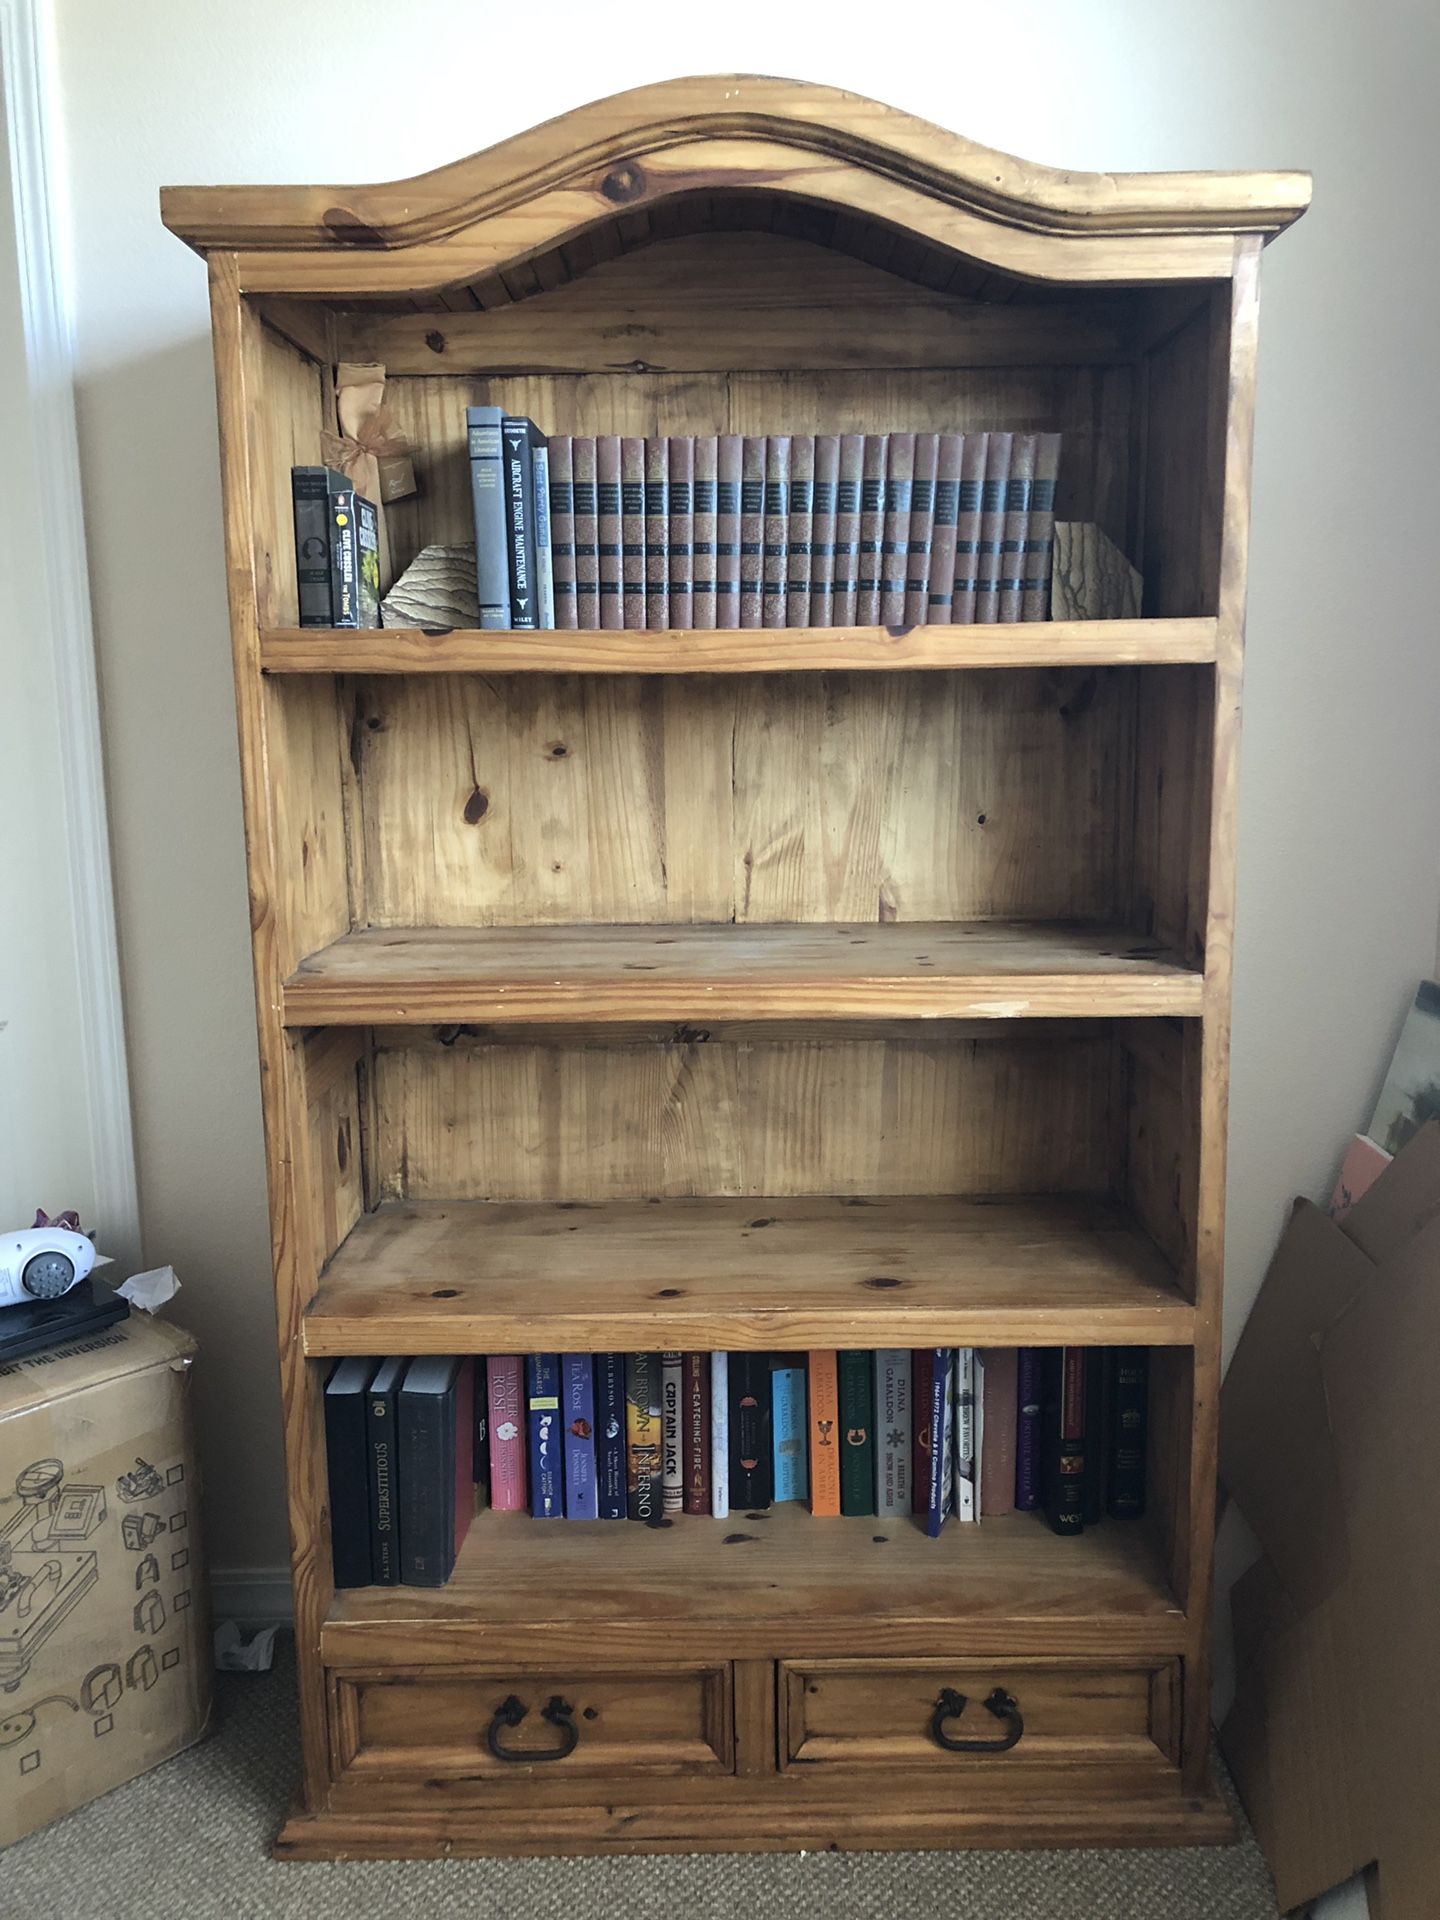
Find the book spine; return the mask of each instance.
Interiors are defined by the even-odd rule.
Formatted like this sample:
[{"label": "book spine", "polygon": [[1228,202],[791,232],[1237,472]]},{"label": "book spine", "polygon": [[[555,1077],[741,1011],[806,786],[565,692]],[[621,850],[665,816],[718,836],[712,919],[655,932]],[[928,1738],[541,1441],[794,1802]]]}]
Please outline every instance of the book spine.
[{"label": "book spine", "polygon": [[517,630],[535,630],[539,625],[534,560],[534,498],[533,427],[527,418],[506,415],[502,427],[510,593],[512,627]]},{"label": "book spine", "polygon": [[716,602],[717,486],[718,452],[716,435],[697,436],[694,443],[692,575],[693,579],[693,627],[712,631],[717,625]]},{"label": "book spine", "polygon": [[357,493],[354,497],[357,579],[357,627],[364,629],[380,628],[379,515],[377,506]]},{"label": "book spine", "polygon": [[603,1352],[595,1356],[596,1466],[598,1518],[604,1520],[626,1519],[627,1515],[627,1420],[624,1355],[617,1352]]},{"label": "book spine", "polygon": [[954,624],[969,624],[975,621],[979,576],[981,525],[989,435],[981,433],[963,435],[951,619]]},{"label": "book spine", "polygon": [[955,433],[945,433],[938,436],[931,544],[927,581],[925,618],[927,624],[950,624],[953,619],[957,533],[963,436]]},{"label": "book spine", "polygon": [[1106,1509],[1113,1517],[1137,1517],[1145,1512],[1148,1441],[1149,1352],[1145,1347],[1122,1347],[1108,1350],[1110,1377],[1108,1435],[1108,1479]]},{"label": "book spine", "polygon": [[573,445],[571,435],[551,436],[548,447],[551,574],[554,605],[554,623],[559,629],[574,630],[578,623],[576,592]]},{"label": "book spine", "polygon": [[447,1397],[446,1426],[448,1454],[452,1464],[450,1499],[448,1503],[449,1532],[447,1537],[448,1565],[444,1578],[448,1577],[477,1507],[474,1445],[476,1392],[480,1363],[468,1357],[461,1361],[452,1390]]},{"label": "book spine", "polygon": [[725,1519],[729,1513],[729,1415],[728,1352],[718,1351],[710,1355],[710,1462],[711,1484],[710,1512],[714,1518]]},{"label": "book spine", "polygon": [[1002,622],[1015,622],[1022,618],[1027,539],[1032,504],[1036,457],[1036,434],[1016,432],[1012,437],[1011,465],[1006,487],[1006,498],[999,573],[997,619]]},{"label": "book spine", "polygon": [[683,1454],[684,1442],[684,1355],[677,1351],[667,1351],[661,1354],[661,1467],[662,1509],[667,1515],[683,1511],[685,1486]]},{"label": "book spine", "polygon": [[833,621],[834,575],[834,548],[836,536],[836,503],[839,463],[840,436],[821,434],[814,439],[814,471],[810,544],[810,589],[808,625],[813,628],[829,627]]},{"label": "book spine", "polygon": [[[927,1531],[930,1537],[939,1537],[953,1504],[954,1481],[952,1452],[955,1396],[955,1349],[931,1349],[926,1375],[929,1385],[928,1400],[924,1410],[924,1423],[928,1429],[926,1508]],[[921,1418],[920,1402],[916,1401],[917,1424]]]},{"label": "book spine", "polygon": [[403,1527],[400,1542],[400,1584],[432,1587],[443,1585],[453,1566],[451,1547],[453,1521],[448,1512],[447,1490],[453,1490],[454,1467],[453,1446],[445,1446],[444,1397],[434,1394],[407,1394],[402,1390],[397,1397],[397,1479]]},{"label": "book spine", "polygon": [[574,538],[574,556],[576,583],[576,624],[579,630],[598,630],[600,621],[597,498],[597,450],[595,436],[574,436],[572,442]]},{"label": "book spine", "polygon": [[743,440],[740,509],[740,626],[745,630],[763,626],[766,436],[745,436]]},{"label": "book spine", "polygon": [[830,603],[830,621],[835,628],[856,625],[857,617],[864,436],[857,434],[840,435],[837,469],[836,513],[831,562],[832,584]]},{"label": "book spine", "polygon": [[498,406],[467,408],[467,429],[476,548],[477,588],[481,630],[508,630],[511,625],[508,551],[501,435],[503,412]]},{"label": "book spine", "polygon": [[1014,436],[1008,432],[992,432],[987,437],[986,467],[982,495],[976,578],[975,623],[993,624],[998,620],[1000,579],[1011,452]]},{"label": "book spine", "polygon": [[1017,1389],[1016,1464],[1014,1505],[1017,1510],[1032,1511],[1040,1506],[1040,1456],[1039,1452],[1041,1403],[1041,1349],[1021,1348],[1017,1357]]},{"label": "book spine", "polygon": [[840,1510],[840,1419],[837,1354],[834,1350],[812,1351],[807,1355],[810,1506],[811,1513],[823,1517],[839,1516]]},{"label": "book spine", "polygon": [[772,1499],[771,1401],[767,1354],[736,1351],[729,1356],[730,1500],[733,1509],[750,1511],[768,1508]]},{"label": "book spine", "polygon": [[370,1585],[372,1575],[369,1490],[367,1464],[366,1395],[362,1388],[353,1392],[325,1395],[325,1423],[334,1584],[341,1589]]},{"label": "book spine", "polygon": [[913,432],[900,432],[889,435],[884,496],[879,618],[881,624],[893,626],[902,624],[905,619],[906,580],[908,563],[916,436]]},{"label": "book spine", "polygon": [[957,1519],[966,1523],[975,1522],[979,1513],[978,1485],[975,1357],[973,1348],[964,1347],[956,1350],[954,1366],[955,1377],[953,1445],[954,1463],[954,1505]]},{"label": "book spine", "polygon": [[859,513],[856,624],[873,626],[880,622],[888,441],[886,434],[868,434],[863,437],[862,471]]},{"label": "book spine", "polygon": [[321,466],[304,466],[292,468],[292,502],[297,570],[299,626],[332,627],[329,519],[332,469]]},{"label": "book spine", "polygon": [[839,1414],[842,1440],[841,1459],[841,1512],[845,1515],[870,1515],[875,1512],[874,1487],[874,1392],[872,1354],[864,1350],[840,1351],[837,1362]]},{"label": "book spine", "polygon": [[715,621],[717,628],[732,630],[741,626],[741,484],[743,441],[740,435],[722,435],[717,438]]},{"label": "book spine", "polygon": [[396,1439],[396,1396],[393,1387],[383,1391],[370,1391],[366,1401],[366,1431],[369,1502],[369,1529],[372,1583],[379,1585],[398,1584],[400,1577],[400,1538]]},{"label": "book spine", "polygon": [[804,1502],[808,1497],[807,1424],[805,1371],[797,1356],[786,1356],[783,1363],[771,1367],[773,1494],[775,1502]]},{"label": "book spine", "polygon": [[646,441],[641,437],[627,436],[621,439],[621,539],[622,623],[626,630],[645,629],[647,622],[647,544],[646,523],[647,507],[645,483],[646,461]]},{"label": "book spine", "polygon": [[1085,1462],[1082,1486],[1082,1515],[1085,1526],[1093,1526],[1101,1520],[1107,1505],[1109,1450],[1104,1441],[1109,1429],[1108,1391],[1110,1378],[1107,1363],[1107,1349],[1089,1346],[1085,1351],[1085,1390],[1086,1430]]},{"label": "book spine", "polygon": [[787,543],[785,622],[786,627],[809,627],[812,584],[812,549],[815,455],[815,435],[797,435],[792,437]]},{"label": "book spine", "polygon": [[598,624],[602,630],[621,630],[624,625],[621,492],[621,439],[615,435],[596,436],[596,510],[599,610]]},{"label": "book spine", "polygon": [[684,1356],[683,1409],[683,1434],[684,1512],[703,1515],[711,1512],[710,1449],[711,1405],[710,1400],[710,1356],[702,1352],[688,1352]]},{"label": "book spine", "polygon": [[595,1425],[595,1386],[593,1357],[588,1353],[569,1354],[562,1357],[562,1381],[564,1424],[564,1503],[566,1517],[573,1520],[598,1519],[599,1511]]},{"label": "book spine", "polygon": [[670,624],[677,629],[690,629],[693,625],[693,491],[695,444],[694,436],[674,436],[669,442],[669,584]]},{"label": "book spine", "polygon": [[788,582],[788,557],[791,435],[769,435],[765,442],[765,479],[763,501],[762,624],[765,628],[778,628],[786,625],[786,601]]},{"label": "book spine", "polygon": [[924,1514],[929,1510],[932,1430],[928,1416],[930,1411],[934,1349],[912,1350],[912,1404],[914,1411],[912,1426],[911,1503],[913,1512]]},{"label": "book spine", "polygon": [[522,1362],[518,1355],[493,1355],[488,1358],[487,1373],[491,1491],[491,1505],[495,1511],[523,1511],[526,1507],[526,1448]]},{"label": "book spine", "polygon": [[663,1523],[663,1494],[661,1472],[660,1354],[653,1352],[628,1353],[625,1365],[627,1408],[627,1506],[630,1519],[653,1527]]},{"label": "book spine", "polygon": [[482,1505],[488,1503],[490,1478],[488,1403],[488,1367],[486,1357],[480,1356],[473,1360],[473,1430],[472,1453],[473,1484],[477,1492],[476,1497]]},{"label": "book spine", "polygon": [[910,1480],[912,1436],[911,1359],[910,1350],[881,1350],[875,1352],[876,1495],[875,1510],[879,1516],[893,1516],[911,1511]]},{"label": "book spine", "polygon": [[665,436],[650,436],[644,443],[644,478],[645,612],[647,629],[659,631],[670,628],[669,591],[669,442]]},{"label": "book spine", "polygon": [[541,442],[533,450],[534,484],[534,554],[538,624],[542,630],[554,630],[557,624],[554,584],[554,567],[552,541],[550,451],[548,443]]},{"label": "book spine", "polygon": [[914,462],[905,585],[904,620],[907,625],[927,624],[931,558],[935,521],[935,503],[939,439],[938,433],[922,432],[914,436]]},{"label": "book spine", "polygon": [[1042,433],[1037,436],[1034,483],[1025,540],[1024,574],[1020,618],[1026,622],[1049,618],[1056,488],[1060,454],[1061,436],[1057,433]]},{"label": "book spine", "polygon": [[334,490],[329,500],[329,559],[332,623],[335,628],[354,629],[359,627],[359,557],[355,509],[356,494],[352,488]]},{"label": "book spine", "polygon": [[1076,1346],[1044,1350],[1045,1389],[1042,1406],[1044,1510],[1048,1524],[1057,1534],[1077,1534],[1083,1531],[1084,1479],[1086,1443],[1085,1377],[1085,1350]]},{"label": "book spine", "polygon": [[530,1476],[530,1511],[534,1518],[564,1518],[563,1443],[561,1437],[559,1356],[553,1352],[528,1355],[526,1365]]},{"label": "book spine", "polygon": [[984,1353],[984,1421],[980,1476],[982,1510],[987,1517],[1012,1512],[1015,1506],[1018,1379],[1018,1352],[1014,1349],[990,1349]]}]

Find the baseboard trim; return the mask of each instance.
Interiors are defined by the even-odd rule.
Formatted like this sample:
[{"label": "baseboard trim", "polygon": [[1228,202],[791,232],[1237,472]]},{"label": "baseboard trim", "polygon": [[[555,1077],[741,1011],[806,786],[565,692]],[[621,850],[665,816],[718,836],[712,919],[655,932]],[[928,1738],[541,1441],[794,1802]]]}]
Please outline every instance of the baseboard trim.
[{"label": "baseboard trim", "polygon": [[233,1620],[245,1628],[291,1623],[293,1619],[293,1597],[289,1568],[284,1566],[264,1568],[214,1568],[210,1576],[212,1616],[215,1622]]}]

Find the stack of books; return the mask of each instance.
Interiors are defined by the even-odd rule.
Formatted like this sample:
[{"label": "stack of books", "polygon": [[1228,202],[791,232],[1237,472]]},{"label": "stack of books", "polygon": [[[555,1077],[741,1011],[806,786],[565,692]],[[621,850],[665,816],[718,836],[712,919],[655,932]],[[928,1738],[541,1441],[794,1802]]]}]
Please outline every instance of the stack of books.
[{"label": "stack of books", "polygon": [[341,1361],[328,1381],[326,1403],[336,1585],[439,1584],[448,1578],[476,1498],[541,1519],[630,1520],[659,1527],[684,1514],[719,1518],[796,1501],[818,1515],[909,1516],[937,1536],[950,1518],[968,1524],[1016,1510],[1039,1510],[1058,1534],[1078,1533],[1104,1516],[1138,1516],[1145,1508],[1149,1352],[1143,1348],[1069,1348],[558,1354]]},{"label": "stack of books", "polygon": [[1048,618],[1059,434],[1018,432],[545,437],[532,421],[490,406],[467,409],[481,628],[499,629],[756,629],[1015,622]]}]

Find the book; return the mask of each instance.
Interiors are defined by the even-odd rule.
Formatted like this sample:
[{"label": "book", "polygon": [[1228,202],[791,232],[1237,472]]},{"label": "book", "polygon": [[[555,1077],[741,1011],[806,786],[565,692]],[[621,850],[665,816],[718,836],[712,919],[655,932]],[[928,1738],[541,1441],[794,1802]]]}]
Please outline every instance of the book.
[{"label": "book", "polygon": [[598,580],[598,626],[604,630],[618,630],[624,627],[622,545],[621,481],[621,441],[618,435],[598,435],[595,444],[595,480]]},{"label": "book", "polygon": [[715,605],[715,625],[721,629],[735,629],[741,625],[741,480],[743,440],[740,435],[726,434],[717,438]]},{"label": "book", "polygon": [[717,626],[716,600],[717,490],[718,453],[717,435],[701,435],[694,439],[692,574],[693,595],[692,624],[696,629],[711,630]]},{"label": "book", "polygon": [[1018,1373],[1019,1354],[1017,1349],[989,1349],[984,1351],[983,1428],[980,1468],[981,1509],[986,1517],[1008,1513],[1015,1507]]},{"label": "book", "polygon": [[600,623],[596,441],[594,436],[574,436],[572,440],[572,490],[577,625],[580,630],[596,630]]},{"label": "book", "polygon": [[1108,1496],[1109,1375],[1106,1348],[1088,1346],[1084,1352],[1086,1431],[1085,1461],[1082,1483],[1082,1516],[1085,1527],[1097,1524],[1105,1513]]},{"label": "book", "polygon": [[834,1350],[812,1351],[807,1355],[810,1511],[817,1516],[832,1517],[840,1514],[840,1475],[841,1441],[837,1354]]},{"label": "book", "polygon": [[959,507],[963,436],[956,433],[941,433],[938,438],[930,553],[928,561],[925,616],[927,624],[950,624],[953,618],[957,528]]},{"label": "book", "polygon": [[833,624],[834,554],[840,437],[834,434],[815,435],[810,546],[810,588],[808,625],[813,628],[829,627]]},{"label": "book", "polygon": [[1427,1120],[1440,1116],[1440,984],[1422,980],[1404,1022],[1366,1134],[1387,1153],[1395,1156]]},{"label": "book", "polygon": [[491,1505],[495,1511],[524,1511],[527,1503],[526,1443],[522,1359],[514,1355],[488,1356],[487,1375]]},{"label": "book", "polygon": [[1149,1351],[1145,1347],[1115,1347],[1107,1351],[1109,1378],[1106,1451],[1108,1464],[1105,1509],[1113,1517],[1137,1517],[1145,1512],[1148,1442]]},{"label": "book", "polygon": [[865,1350],[845,1350],[838,1354],[838,1398],[842,1440],[841,1465],[841,1512],[845,1515],[869,1515],[875,1513],[874,1464],[874,1390],[872,1354]]},{"label": "book", "polygon": [[999,616],[999,591],[1013,433],[992,431],[987,437],[986,465],[982,493],[977,557],[974,619],[976,623],[995,623]]},{"label": "book", "polygon": [[490,1475],[488,1409],[488,1364],[485,1356],[474,1357],[472,1395],[473,1411],[472,1462],[475,1505],[480,1506],[489,1505]]},{"label": "book", "polygon": [[1347,1150],[1329,1202],[1328,1211],[1333,1219],[1342,1220],[1394,1158],[1364,1135],[1356,1135]]},{"label": "book", "polygon": [[560,1371],[559,1354],[539,1353],[526,1356],[526,1391],[530,1480],[530,1512],[534,1518],[564,1518],[564,1452],[560,1413]]},{"label": "book", "polygon": [[931,1378],[935,1349],[912,1350],[912,1403],[914,1410],[912,1429],[911,1503],[913,1512],[924,1514],[928,1511],[930,1488],[930,1449],[932,1437],[928,1416],[931,1400]]},{"label": "book", "polygon": [[792,628],[809,627],[810,617],[815,448],[815,436],[802,434],[791,438],[785,605],[785,625]]},{"label": "book", "polygon": [[729,1498],[732,1509],[746,1511],[762,1510],[771,1506],[773,1474],[771,1401],[768,1356],[762,1353],[736,1351],[730,1354],[728,1370],[729,1418]]},{"label": "book", "polygon": [[672,436],[669,442],[669,529],[668,548],[670,625],[677,629],[690,629],[693,624],[693,491],[695,444],[694,436]]},{"label": "book", "polygon": [[767,629],[786,625],[786,601],[788,582],[789,505],[792,439],[791,435],[768,435],[765,441],[765,474],[763,500],[762,625]]},{"label": "book", "polygon": [[954,1511],[959,1522],[972,1523],[979,1518],[979,1489],[976,1451],[977,1439],[975,1354],[973,1348],[963,1347],[955,1350],[954,1369],[955,1376],[953,1430]]},{"label": "book", "polygon": [[366,1393],[366,1440],[371,1582],[376,1585],[391,1585],[399,1583],[400,1556],[396,1427],[396,1393],[407,1362],[403,1357],[389,1357],[378,1362]]},{"label": "book", "polygon": [[1017,1510],[1032,1511],[1040,1505],[1039,1456],[1041,1397],[1041,1350],[1036,1348],[1020,1348],[1017,1354],[1017,1390],[1016,1463],[1014,1505]]},{"label": "book", "polygon": [[578,623],[576,589],[573,443],[570,435],[555,435],[548,442],[551,579],[554,602],[554,623],[559,629],[574,630]]},{"label": "book", "polygon": [[661,1354],[661,1467],[662,1511],[668,1514],[683,1511],[684,1502],[683,1434],[684,1355],[677,1351],[666,1351]]},{"label": "book", "polygon": [[331,527],[331,495],[348,490],[351,484],[343,471],[323,466],[294,466],[291,471],[293,514],[297,572],[299,626],[333,627],[334,623],[331,593],[330,531]]},{"label": "book", "polygon": [[336,1588],[362,1587],[372,1583],[366,1398],[377,1363],[371,1358],[340,1359],[331,1373],[325,1387],[324,1406],[333,1571]]},{"label": "book", "polygon": [[1012,437],[1011,461],[1006,490],[998,579],[998,621],[1017,622],[1022,616],[1027,539],[1032,502],[1036,452],[1036,434],[1015,432]]},{"label": "book", "polygon": [[729,1515],[729,1421],[728,1352],[716,1351],[710,1355],[710,1437],[711,1517],[723,1519]]},{"label": "book", "polygon": [[975,621],[979,576],[981,526],[989,437],[987,433],[965,434],[961,449],[961,473],[959,485],[951,621],[956,624],[969,624]]},{"label": "book", "polygon": [[805,1501],[808,1497],[808,1429],[805,1370],[802,1356],[797,1354],[779,1354],[771,1357],[770,1377],[772,1434],[773,1498],[775,1502]]},{"label": "book", "polygon": [[1028,622],[1049,618],[1056,489],[1062,437],[1057,433],[1041,433],[1036,438],[1035,470],[1026,531],[1020,618]]},{"label": "book", "polygon": [[682,1457],[685,1512],[701,1515],[709,1514],[711,1510],[710,1450],[711,1446],[710,1356],[703,1352],[687,1352],[684,1356]]},{"label": "book", "polygon": [[514,630],[534,630],[540,626],[535,551],[535,498],[534,453],[543,438],[529,417],[507,415],[503,417],[501,433],[509,579],[511,624]]},{"label": "book", "polygon": [[647,624],[647,587],[648,581],[646,472],[647,442],[641,437],[625,436],[620,442],[622,624],[627,629],[644,629]]},{"label": "book", "polygon": [[645,624],[649,630],[666,630],[670,625],[668,582],[669,578],[669,443],[666,436],[651,436],[644,441],[644,512]]},{"label": "book", "polygon": [[534,564],[537,598],[538,626],[544,630],[553,630],[556,626],[550,499],[550,459],[548,443],[542,440],[534,449],[533,460],[534,482]]},{"label": "book", "polygon": [[473,1362],[459,1357],[426,1355],[409,1360],[398,1391],[396,1421],[400,1526],[400,1582],[409,1585],[437,1588],[448,1580],[473,1511]]},{"label": "book", "polygon": [[764,570],[766,437],[747,435],[742,441],[740,503],[740,615],[739,624],[742,629],[760,628],[763,623],[763,582]]},{"label": "book", "polygon": [[596,1443],[597,1517],[603,1520],[626,1519],[628,1512],[627,1475],[627,1415],[624,1354],[616,1352],[603,1352],[594,1356],[594,1387]]},{"label": "book", "polygon": [[657,1527],[663,1520],[663,1495],[661,1472],[660,1354],[653,1352],[629,1353],[625,1359],[627,1426],[627,1509],[630,1520]]},{"label": "book", "polygon": [[332,623],[336,628],[357,629],[380,627],[378,517],[374,505],[351,487],[330,494],[330,564]]},{"label": "book", "polygon": [[892,627],[904,622],[916,435],[912,432],[893,432],[888,437],[883,510],[880,570],[879,623]]},{"label": "book", "polygon": [[1084,1349],[1078,1347],[1044,1348],[1042,1360],[1041,1475],[1043,1509],[1049,1526],[1058,1534],[1077,1534],[1083,1531],[1083,1507],[1086,1440]]},{"label": "book", "polygon": [[868,434],[863,437],[862,467],[859,514],[857,585],[855,620],[860,625],[877,625],[880,619],[888,441],[886,434]]},{"label": "book", "polygon": [[874,1351],[875,1493],[875,1511],[878,1516],[891,1516],[909,1512],[912,1433],[911,1374],[911,1353],[904,1349],[880,1349]]},{"label": "book", "polygon": [[935,518],[935,498],[938,463],[939,434],[921,431],[914,436],[914,459],[906,567],[903,618],[907,625],[927,624],[930,567]]},{"label": "book", "polygon": [[501,430],[504,410],[495,406],[467,407],[467,436],[476,549],[476,578],[480,629],[509,630],[511,622],[507,523],[502,472]]},{"label": "book", "polygon": [[952,1509],[954,1487],[953,1436],[955,1401],[955,1349],[936,1349],[930,1351],[924,1372],[928,1385],[927,1400],[923,1408],[916,1403],[916,1421],[925,1426],[928,1434],[926,1453],[927,1476],[925,1509],[927,1534],[938,1537]]},{"label": "book", "polygon": [[600,1518],[596,1436],[595,1373],[594,1357],[588,1353],[566,1353],[561,1358],[561,1378],[563,1423],[564,1503],[565,1516],[573,1521]]},{"label": "book", "polygon": [[830,601],[830,621],[833,626],[844,627],[857,623],[861,497],[864,450],[864,436],[857,434],[840,435],[837,469],[835,529],[831,560],[832,581]]}]

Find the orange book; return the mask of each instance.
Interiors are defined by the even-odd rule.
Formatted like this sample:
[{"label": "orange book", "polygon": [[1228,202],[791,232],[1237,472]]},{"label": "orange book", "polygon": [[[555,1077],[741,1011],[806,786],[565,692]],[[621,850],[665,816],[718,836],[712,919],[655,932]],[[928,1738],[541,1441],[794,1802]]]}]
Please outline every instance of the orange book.
[{"label": "orange book", "polygon": [[838,1516],[840,1512],[839,1406],[837,1357],[834,1351],[813,1351],[808,1354],[810,1445],[810,1507],[813,1514],[821,1516]]}]

